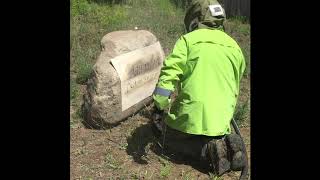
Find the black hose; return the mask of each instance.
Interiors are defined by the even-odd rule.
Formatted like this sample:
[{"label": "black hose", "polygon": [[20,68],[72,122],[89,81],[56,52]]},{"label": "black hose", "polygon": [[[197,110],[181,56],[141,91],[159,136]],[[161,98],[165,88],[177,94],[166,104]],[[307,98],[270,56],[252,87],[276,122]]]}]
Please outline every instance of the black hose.
[{"label": "black hose", "polygon": [[241,180],[245,180],[247,179],[248,169],[248,160],[247,153],[246,149],[245,144],[242,137],[239,129],[237,124],[234,119],[234,117],[231,122],[236,133],[237,134],[240,136],[242,142],[243,150],[244,148],[245,161],[245,165],[242,170],[241,175],[239,179]]}]

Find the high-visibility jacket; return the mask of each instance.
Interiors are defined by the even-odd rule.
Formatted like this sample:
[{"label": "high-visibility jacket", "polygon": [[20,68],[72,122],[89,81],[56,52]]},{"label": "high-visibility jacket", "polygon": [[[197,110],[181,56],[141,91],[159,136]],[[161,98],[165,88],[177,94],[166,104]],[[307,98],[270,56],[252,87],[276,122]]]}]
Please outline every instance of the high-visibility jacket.
[{"label": "high-visibility jacket", "polygon": [[[191,134],[213,136],[217,136],[231,133],[230,122],[234,113],[238,95],[240,82],[242,76],[245,69],[245,60],[241,50],[237,43],[223,31],[215,29],[198,29],[180,37],[177,41],[171,54],[165,59],[153,97],[156,106],[161,110],[170,106],[170,110],[165,119],[165,123],[170,127],[179,131]],[[175,101],[170,105],[170,95],[177,87],[178,93]]]}]

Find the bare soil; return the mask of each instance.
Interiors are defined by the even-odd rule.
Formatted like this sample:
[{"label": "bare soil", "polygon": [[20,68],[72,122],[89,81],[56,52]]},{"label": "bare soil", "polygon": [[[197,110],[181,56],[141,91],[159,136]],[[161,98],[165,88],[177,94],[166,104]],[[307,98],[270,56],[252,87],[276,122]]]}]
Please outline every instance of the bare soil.
[{"label": "bare soil", "polygon": [[[154,142],[154,137],[150,127],[150,120],[147,116],[141,114],[147,114],[142,111],[123,122],[119,125],[111,129],[105,130],[97,130],[85,128],[78,120],[70,130],[71,135],[70,146],[71,151],[70,156],[70,167],[71,179],[148,179],[212,179],[210,172],[209,164],[203,164],[187,158],[179,156],[179,154],[169,154],[165,152],[161,152],[160,148]],[[241,127],[241,132],[247,147],[248,155],[250,160],[250,127]],[[226,180],[238,179],[240,172],[230,172],[221,177]]]}]

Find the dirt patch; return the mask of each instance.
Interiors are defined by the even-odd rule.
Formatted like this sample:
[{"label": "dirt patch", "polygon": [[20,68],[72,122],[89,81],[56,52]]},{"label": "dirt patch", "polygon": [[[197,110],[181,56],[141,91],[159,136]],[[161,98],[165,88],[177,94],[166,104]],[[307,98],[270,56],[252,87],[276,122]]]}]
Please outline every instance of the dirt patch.
[{"label": "dirt patch", "polygon": [[[174,157],[174,160],[168,159],[159,153],[159,149],[153,142],[154,138],[150,127],[148,117],[137,114],[113,128],[108,130],[97,130],[87,129],[80,125],[75,128],[71,128],[71,137],[70,146],[71,150],[70,159],[70,165],[71,179],[159,179],[210,179],[208,166],[191,160],[186,160],[178,155],[174,154],[167,154],[170,158]],[[250,127],[240,128],[247,147],[250,156]],[[237,179],[239,176],[239,172],[231,172],[222,176],[222,179]]]}]

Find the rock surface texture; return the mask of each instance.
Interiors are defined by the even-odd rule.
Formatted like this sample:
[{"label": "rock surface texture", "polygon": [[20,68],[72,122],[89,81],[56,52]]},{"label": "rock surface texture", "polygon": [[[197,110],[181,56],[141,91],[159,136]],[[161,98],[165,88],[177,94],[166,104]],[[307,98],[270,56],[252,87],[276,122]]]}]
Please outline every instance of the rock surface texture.
[{"label": "rock surface texture", "polygon": [[142,30],[130,30],[128,31],[117,31],[109,33],[102,38],[101,42],[102,50],[94,66],[90,77],[87,83],[87,91],[84,96],[83,111],[85,124],[93,128],[106,128],[117,124],[129,116],[137,112],[151,102],[151,95],[159,76],[160,71],[164,58],[164,53],[156,37],[148,31]]}]

